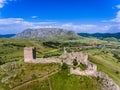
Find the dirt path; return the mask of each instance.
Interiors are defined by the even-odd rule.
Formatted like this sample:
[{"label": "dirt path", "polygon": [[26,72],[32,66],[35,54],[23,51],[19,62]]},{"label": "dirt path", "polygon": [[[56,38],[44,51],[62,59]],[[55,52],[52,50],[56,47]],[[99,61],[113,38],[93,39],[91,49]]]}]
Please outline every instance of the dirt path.
[{"label": "dirt path", "polygon": [[52,90],[52,87],[50,79],[48,78],[49,85],[49,89]]},{"label": "dirt path", "polygon": [[[53,72],[45,76],[38,78],[34,80],[28,81],[28,82],[26,82],[21,85],[17,86],[13,88],[11,90],[16,90],[19,89],[20,87],[23,87],[24,85],[27,85],[38,80],[41,81],[47,78],[50,76],[54,75],[55,73],[59,72],[60,70],[57,70],[58,71]],[[49,82],[50,85],[50,90],[52,90],[51,83]],[[48,80],[49,81],[49,80]]]}]

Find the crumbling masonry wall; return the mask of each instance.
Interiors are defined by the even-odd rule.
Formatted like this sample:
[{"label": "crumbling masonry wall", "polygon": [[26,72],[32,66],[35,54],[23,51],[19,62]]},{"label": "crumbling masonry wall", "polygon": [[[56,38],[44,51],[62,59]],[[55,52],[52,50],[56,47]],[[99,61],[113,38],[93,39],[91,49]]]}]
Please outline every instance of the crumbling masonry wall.
[{"label": "crumbling masonry wall", "polygon": [[97,66],[94,64],[88,61],[88,55],[86,54],[76,52],[68,53],[66,51],[64,47],[64,54],[61,55],[60,58],[53,58],[55,57],[49,58],[36,58],[36,49],[32,47],[25,47],[24,50],[24,62],[31,63],[58,63],[62,64],[64,62],[68,64],[68,65],[73,66],[73,61],[76,59],[78,63],[78,65],[81,63],[86,65],[87,67],[87,69],[83,71],[84,70],[79,69],[81,68],[79,67],[75,69],[73,69],[73,67],[70,68],[70,74],[82,75],[89,76],[93,76],[102,78],[102,90],[120,90],[119,86],[110,78],[107,76],[108,75],[101,72],[97,72]]},{"label": "crumbling masonry wall", "polygon": [[56,58],[52,57],[54,58],[36,58],[36,48],[32,47],[25,47],[24,50],[24,62],[29,63],[62,63],[60,59]]},{"label": "crumbling masonry wall", "polygon": [[32,60],[36,59],[36,48],[32,47],[25,47],[24,50],[24,62],[32,62]]}]

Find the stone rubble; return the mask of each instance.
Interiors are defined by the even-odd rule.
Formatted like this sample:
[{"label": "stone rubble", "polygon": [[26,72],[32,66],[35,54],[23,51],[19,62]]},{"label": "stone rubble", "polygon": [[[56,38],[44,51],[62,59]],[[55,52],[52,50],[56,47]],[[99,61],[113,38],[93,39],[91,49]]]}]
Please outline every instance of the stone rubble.
[{"label": "stone rubble", "polygon": [[[110,78],[109,79],[108,75],[102,72],[97,72],[97,66],[94,64],[88,61],[88,55],[86,54],[81,53],[77,52],[67,53],[66,49],[64,47],[64,53],[59,57],[61,58],[53,58],[55,57],[49,58],[38,58],[34,59],[34,58],[32,59],[33,56],[29,56],[29,54],[32,55],[31,53],[34,53],[35,56],[35,52],[27,53],[27,54],[24,59],[25,62],[30,63],[58,63],[62,64],[63,62],[71,66],[70,70],[70,74],[82,75],[89,76],[95,76],[97,79],[99,76],[100,80],[101,78],[102,90],[120,90],[119,86]],[[78,63],[79,66],[81,62],[83,64],[87,66],[86,70],[80,70],[80,67],[79,67],[75,69],[73,67],[73,62],[75,59]],[[29,52],[31,50],[29,49],[33,50],[33,48],[29,48],[31,49],[27,48]],[[23,50],[26,52],[28,51]],[[24,54],[25,56],[25,53]]]}]

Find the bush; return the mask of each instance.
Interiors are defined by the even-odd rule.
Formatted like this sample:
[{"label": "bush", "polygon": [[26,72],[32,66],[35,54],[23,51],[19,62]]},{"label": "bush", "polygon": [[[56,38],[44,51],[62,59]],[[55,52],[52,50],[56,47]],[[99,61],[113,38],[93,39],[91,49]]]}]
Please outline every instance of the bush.
[{"label": "bush", "polygon": [[32,74],[32,79],[36,79],[37,78],[36,74]]},{"label": "bush", "polygon": [[70,53],[73,51],[71,49],[67,49],[67,52]]},{"label": "bush", "polygon": [[74,58],[73,65],[75,66],[79,65],[78,64],[77,60],[75,59]]},{"label": "bush", "polygon": [[81,70],[86,70],[87,68],[85,64],[80,63],[79,67],[80,67]]},{"label": "bush", "polygon": [[117,74],[119,74],[119,71],[114,72]]},{"label": "bush", "polygon": [[63,63],[61,69],[62,67],[62,70],[68,69],[68,65],[65,63]]},{"label": "bush", "polygon": [[47,52],[49,53],[45,53],[43,57],[44,58],[46,58],[54,56],[60,56],[62,54],[58,52]]},{"label": "bush", "polygon": [[120,58],[119,53],[114,53],[114,54],[113,58],[114,56],[117,60],[117,62],[120,62]]}]

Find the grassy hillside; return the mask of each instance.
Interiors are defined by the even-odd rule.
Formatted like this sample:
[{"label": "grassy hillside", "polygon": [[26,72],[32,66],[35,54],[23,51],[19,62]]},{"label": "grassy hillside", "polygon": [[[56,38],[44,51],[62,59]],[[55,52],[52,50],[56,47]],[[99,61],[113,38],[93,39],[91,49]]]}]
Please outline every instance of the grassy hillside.
[{"label": "grassy hillside", "polygon": [[68,71],[64,71],[64,70],[56,74],[51,77],[50,76],[51,85],[53,90],[80,90],[78,89],[83,90],[101,90],[100,85],[100,84],[97,80],[97,79],[93,77],[81,76],[73,75],[69,75],[69,72]]},{"label": "grassy hillside", "polygon": [[[61,46],[59,47],[50,47],[55,45],[57,44],[52,42],[52,45],[46,45],[44,46],[43,42],[37,41],[20,40],[10,39],[0,39],[0,86],[0,90],[9,90],[10,88],[14,90],[48,90],[51,88],[54,90],[78,90],[78,88],[81,90],[101,90],[101,86],[100,83],[97,78],[93,77],[80,76],[74,75],[69,75],[69,71],[67,70],[61,70],[61,66],[58,64],[50,63],[52,64],[25,64],[23,61],[23,48],[27,46],[33,46],[37,48],[37,57],[49,57],[54,56],[58,57],[59,56],[63,53],[63,49],[61,49],[65,46],[75,46],[75,47],[83,45],[88,45],[92,43],[96,43],[105,45],[107,44],[111,44],[116,46],[120,45],[120,42],[114,41],[109,42],[109,43],[105,41],[92,38],[81,38],[83,39],[75,40],[69,40],[59,41]],[[94,48],[92,49],[79,50],[79,52],[89,53],[89,60],[94,63],[98,66],[98,70],[101,71],[105,72],[107,74],[120,86],[120,69],[119,71],[120,66],[120,62],[118,62],[119,58],[114,55],[115,52],[120,53],[120,49],[116,49],[114,50],[109,48],[105,48],[101,49]]]},{"label": "grassy hillside", "polygon": [[82,51],[85,52],[89,54],[89,60],[94,63],[98,66],[98,70],[101,71],[105,72],[107,74],[120,86],[120,62],[118,62],[118,59],[114,57],[113,50],[109,49],[104,49],[106,48],[102,49],[94,49],[86,50]]},{"label": "grassy hillside", "polygon": [[20,88],[16,89],[17,90],[27,90],[25,89],[30,90],[50,90],[50,88],[53,90],[101,90],[100,84],[97,80],[97,79],[93,77],[81,76],[73,75],[69,75],[69,71],[67,70],[63,70],[57,73],[52,76],[45,78],[45,80],[41,81],[39,80],[35,82],[34,83],[34,84],[31,83]]},{"label": "grassy hillside", "polygon": [[30,47],[28,46],[32,47],[32,46],[37,48],[37,55],[38,57],[42,57],[47,54],[56,50],[52,50],[54,49],[48,47],[44,47],[41,42],[35,41],[22,40],[8,39],[0,39],[0,64],[3,64],[9,62],[22,60],[23,62],[23,51],[24,47]]}]

